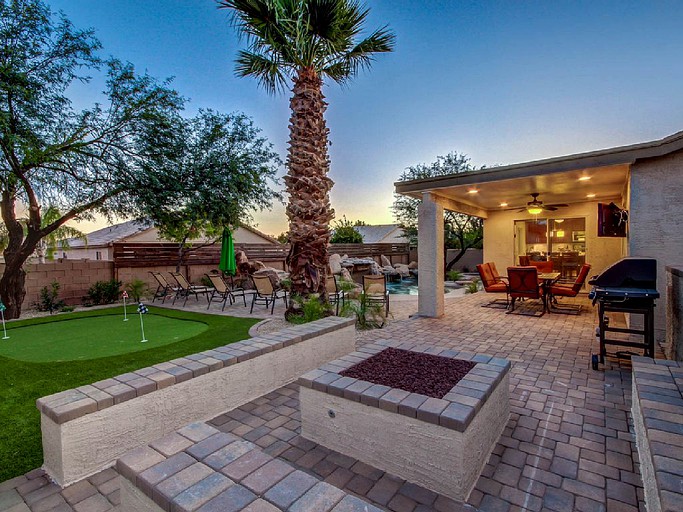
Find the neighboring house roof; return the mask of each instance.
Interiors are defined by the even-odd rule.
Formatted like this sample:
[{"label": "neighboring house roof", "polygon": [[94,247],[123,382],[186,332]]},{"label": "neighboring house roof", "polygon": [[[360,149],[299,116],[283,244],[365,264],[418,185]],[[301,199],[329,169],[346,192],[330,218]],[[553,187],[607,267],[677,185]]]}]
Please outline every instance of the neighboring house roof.
[{"label": "neighboring house roof", "polygon": [[68,239],[69,247],[72,249],[84,247],[100,247],[107,246],[112,243],[148,229],[152,227],[152,223],[144,220],[133,220],[109,226],[92,232],[86,235],[87,242],[79,238],[72,238]]},{"label": "neighboring house roof", "polygon": [[402,228],[396,224],[390,224],[386,225],[368,225],[354,226],[355,230],[363,236],[363,243],[369,244],[374,243],[407,243],[408,241],[403,232]]},{"label": "neighboring house roof", "polygon": [[[87,243],[83,240],[78,238],[74,238],[68,239],[69,248],[73,249],[102,247],[106,247],[115,242],[123,241],[129,238],[147,231],[155,229],[153,225],[150,221],[142,220],[132,220],[103,228],[92,232],[86,235]],[[274,238],[261,232],[254,228],[246,225],[241,225],[240,228],[250,232],[265,240],[278,245],[280,243]],[[156,239],[160,242],[164,241]]]}]

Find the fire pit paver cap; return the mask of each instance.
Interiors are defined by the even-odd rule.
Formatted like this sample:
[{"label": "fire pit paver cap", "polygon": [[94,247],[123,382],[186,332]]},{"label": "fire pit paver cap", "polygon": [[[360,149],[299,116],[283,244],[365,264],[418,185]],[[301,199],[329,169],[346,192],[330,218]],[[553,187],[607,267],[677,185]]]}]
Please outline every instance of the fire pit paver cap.
[{"label": "fire pit paver cap", "polygon": [[[464,432],[473,419],[476,411],[480,410],[493,391],[510,369],[511,365],[508,360],[481,354],[473,354],[438,347],[388,340],[381,340],[305,374],[298,379],[299,385],[385,410]],[[468,360],[478,363],[442,398],[438,399],[349,377],[341,377],[340,372],[375,355],[388,347],[417,352],[422,352],[449,358]]]}]

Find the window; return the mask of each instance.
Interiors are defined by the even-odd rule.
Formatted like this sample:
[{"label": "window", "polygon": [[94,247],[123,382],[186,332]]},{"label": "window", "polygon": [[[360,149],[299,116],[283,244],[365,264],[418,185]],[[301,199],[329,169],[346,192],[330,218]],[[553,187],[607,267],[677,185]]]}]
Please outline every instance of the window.
[{"label": "window", "polygon": [[586,245],[585,218],[559,218],[515,221],[514,226],[515,248],[515,264],[519,264],[521,256],[527,256],[532,261],[553,261],[553,269],[562,272],[562,277],[570,279],[578,275],[578,270],[585,261]]},{"label": "window", "polygon": [[101,251],[96,251],[96,260],[102,260],[102,255]]}]

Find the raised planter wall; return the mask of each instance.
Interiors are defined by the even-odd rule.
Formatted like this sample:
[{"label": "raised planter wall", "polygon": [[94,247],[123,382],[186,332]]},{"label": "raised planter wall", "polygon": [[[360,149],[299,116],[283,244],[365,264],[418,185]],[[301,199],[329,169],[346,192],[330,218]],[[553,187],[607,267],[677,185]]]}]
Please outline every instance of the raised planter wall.
[{"label": "raised planter wall", "polygon": [[111,466],[124,453],[191,423],[210,419],[292,382],[302,374],[354,350],[355,330],[353,319],[331,317],[325,319],[189,356],[39,399],[36,406],[40,409],[45,471],[61,486],[69,485]]}]

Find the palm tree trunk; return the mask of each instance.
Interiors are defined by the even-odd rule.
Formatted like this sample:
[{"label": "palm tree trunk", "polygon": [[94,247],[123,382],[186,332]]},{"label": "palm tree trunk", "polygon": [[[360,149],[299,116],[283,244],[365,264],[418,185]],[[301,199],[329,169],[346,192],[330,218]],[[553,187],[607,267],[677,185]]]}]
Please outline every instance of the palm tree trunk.
[{"label": "palm tree trunk", "polygon": [[318,293],[324,296],[326,271],[328,263],[329,224],[335,213],[330,207],[329,194],[333,182],[327,175],[329,170],[328,143],[328,131],[324,117],[327,104],[322,93],[322,80],[312,68],[302,68],[294,80],[293,95],[290,101],[291,108],[289,149],[287,162],[288,174],[284,179],[289,197],[288,205],[286,210],[289,222],[290,251],[287,257],[287,263],[290,273],[293,294],[307,296],[312,293]]}]

